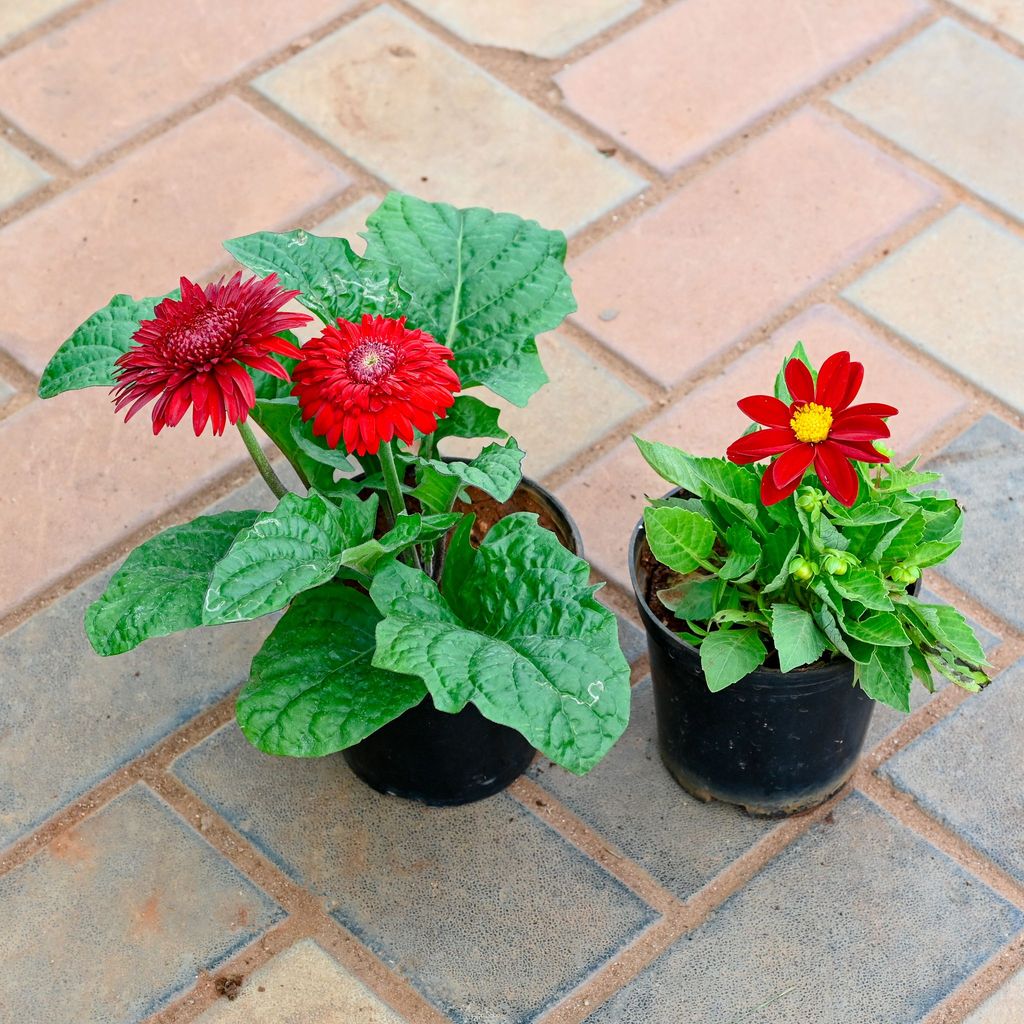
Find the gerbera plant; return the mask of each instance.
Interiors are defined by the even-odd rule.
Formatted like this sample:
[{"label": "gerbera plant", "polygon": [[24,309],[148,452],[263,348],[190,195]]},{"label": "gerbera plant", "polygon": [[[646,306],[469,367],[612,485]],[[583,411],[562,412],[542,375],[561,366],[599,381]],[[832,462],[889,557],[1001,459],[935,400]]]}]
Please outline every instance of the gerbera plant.
[{"label": "gerbera plant", "polygon": [[[629,702],[628,667],[618,645],[615,617],[595,599],[588,566],[530,513],[511,513],[484,531],[469,507],[470,488],[507,503],[520,483],[523,452],[499,425],[499,411],[481,398],[489,390],[520,406],[546,381],[534,336],[557,326],[574,307],[562,234],[512,215],[433,204],[394,192],[367,221],[367,256],[357,256],[346,240],[299,231],[254,234],[226,242],[226,248],[254,277],[235,276],[204,286],[182,278],[176,292],[139,300],[121,294],[83,323],[54,355],[40,382],[42,398],[89,385],[110,388],[116,409],[131,417],[150,407],[154,433],[173,428],[220,434],[233,424],[278,502],[271,511],[223,512],[173,527],[136,548],[86,615],[86,633],[98,654],[122,654],[149,638],[201,625],[216,626],[284,611],[255,659],[237,708],[241,729],[254,745],[272,754],[319,756],[345,749],[429,697],[440,711],[457,712],[471,702],[490,720],[513,727],[554,760],[579,773],[593,767],[625,728]],[[492,439],[472,461],[446,460],[438,446],[450,436]],[[294,333],[313,317],[282,308],[294,298],[322,321],[322,329],[303,345]],[[300,484],[288,490],[265,448],[270,441]]]},{"label": "gerbera plant", "polygon": [[775,393],[746,397],[737,405],[755,424],[729,447],[726,459],[700,458],[659,443],[636,439],[642,455],[661,477],[680,488],[678,495],[651,501],[644,514],[646,539],[653,557],[671,573],[656,595],[662,609],[685,641],[699,648],[702,671],[711,690],[727,688],[764,664],[788,672],[829,659],[846,658],[855,664],[855,680],[870,697],[907,712],[914,675],[930,692],[935,672],[972,692],[986,684],[984,652],[964,616],[948,605],[923,602],[916,594],[922,569],[941,563],[959,547],[962,527],[961,508],[946,492],[931,487],[940,477],[916,469],[917,459],[898,467],[879,442],[890,435],[886,420],[898,413],[893,406],[875,403],[854,404],[865,372],[845,351],[829,356],[817,374],[799,344],[776,379]]}]

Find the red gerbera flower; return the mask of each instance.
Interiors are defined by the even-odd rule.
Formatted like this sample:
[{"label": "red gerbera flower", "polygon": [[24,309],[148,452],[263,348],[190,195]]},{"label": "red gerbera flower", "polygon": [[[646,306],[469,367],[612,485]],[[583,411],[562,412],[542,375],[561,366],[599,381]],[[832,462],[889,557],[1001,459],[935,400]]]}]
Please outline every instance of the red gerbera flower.
[{"label": "red gerbera flower", "polygon": [[405,316],[397,320],[364,314],[360,325],[341,319],[303,346],[299,363],[293,371],[293,392],[298,398],[304,420],[313,420],[313,435],[324,436],[329,446],[335,449],[343,438],[347,451],[358,455],[378,453],[381,442],[388,442],[396,435],[409,444],[413,439],[413,427],[423,433],[432,432],[454,402],[454,393],[460,390],[459,378],[447,364],[454,354],[423,331],[405,329]]},{"label": "red gerbera flower", "polygon": [[738,408],[756,422],[768,428],[738,438],[727,450],[729,461],[745,465],[773,455],[780,456],[765,469],[760,494],[765,505],[774,504],[793,494],[811,463],[824,488],[845,507],[855,504],[860,481],[850,462],[884,463],[890,460],[870,442],[890,435],[882,417],[897,415],[897,408],[875,402],[851,406],[864,377],[863,364],[851,361],[848,351],[831,355],[820,369],[816,387],[810,370],[800,359],[790,359],[785,368],[785,380],[793,400],[790,406],[771,396],[757,395],[738,401]]},{"label": "red gerbera flower", "polygon": [[129,406],[126,421],[156,397],[152,416],[155,435],[165,426],[176,426],[192,405],[194,431],[198,437],[210,420],[215,434],[222,434],[227,420],[233,424],[244,420],[255,403],[254,385],[245,365],[287,380],[287,371],[269,353],[298,357],[298,348],[275,335],[282,331],[303,325],[313,318],[301,313],[279,312],[281,306],[300,293],[278,287],[276,275],[242,282],[240,271],[227,282],[222,279],[203,288],[183,277],[180,281],[181,299],[165,299],[156,306],[154,319],[143,321],[132,338],[136,344],[116,361],[115,410]]}]

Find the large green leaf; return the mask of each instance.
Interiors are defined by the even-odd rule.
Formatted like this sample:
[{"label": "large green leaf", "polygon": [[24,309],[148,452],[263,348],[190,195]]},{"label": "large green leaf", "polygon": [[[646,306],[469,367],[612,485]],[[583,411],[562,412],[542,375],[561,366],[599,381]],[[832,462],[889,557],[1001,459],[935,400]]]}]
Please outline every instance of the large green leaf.
[{"label": "large green leaf", "polygon": [[854,567],[847,570],[845,575],[831,577],[832,586],[842,597],[856,602],[868,609],[883,611],[891,611],[893,606],[883,581],[876,573],[862,568]]},{"label": "large green leaf", "polygon": [[857,679],[862,689],[872,698],[904,712],[910,712],[909,696],[912,683],[911,661],[905,649],[892,647],[876,647],[867,663],[857,665]]},{"label": "large green leaf", "polygon": [[702,641],[700,648],[701,664],[709,690],[717,692],[737,682],[758,668],[766,658],[767,652],[756,628],[719,629],[712,632]]},{"label": "large green leaf", "polygon": [[261,232],[229,240],[224,243],[226,249],[243,265],[261,275],[276,273],[285,288],[300,290],[298,300],[327,324],[334,324],[338,318],[358,322],[362,314],[396,317],[406,313],[409,297],[398,284],[398,269],[358,256],[346,240],[334,237],[321,237],[300,229],[286,233]]},{"label": "large green leaf", "polygon": [[890,612],[880,611],[871,614],[860,620],[846,619],[844,623],[845,632],[851,637],[866,644],[889,647],[901,647],[909,645],[910,641],[897,616]]},{"label": "large green leaf", "polygon": [[684,489],[694,495],[700,495],[702,486],[700,478],[695,470],[694,457],[678,449],[660,442],[646,440],[634,435],[634,440],[642,456],[656,473],[666,481]]},{"label": "large green leaf", "polygon": [[647,542],[655,558],[662,564],[676,572],[683,574],[691,572],[707,560],[715,541],[715,530],[709,520],[700,514],[678,507],[649,507],[644,510],[644,523]]},{"label": "large green leaf", "polygon": [[390,563],[375,576],[370,595],[385,617],[377,629],[376,666],[421,677],[439,709],[455,713],[471,701],[488,718],[516,729],[550,758],[577,773],[587,772],[607,751],[628,724],[629,668],[620,650],[614,616],[593,597],[588,564],[562,547],[553,533],[541,528],[533,514],[521,513],[504,518],[491,528],[477,550],[470,546],[468,525],[460,528],[452,538],[443,578],[443,594],[427,575],[400,563]]},{"label": "large green leaf", "polygon": [[115,382],[114,374],[116,360],[131,348],[133,336],[142,320],[152,319],[156,305],[166,297],[178,297],[176,289],[167,296],[150,297],[137,300],[126,294],[115,295],[108,304],[85,320],[59,348],[43,371],[38,388],[39,398],[48,399],[66,391],[95,386],[111,387]]},{"label": "large green leaf", "polygon": [[408,313],[411,325],[427,331],[455,352],[454,368],[465,388],[482,385],[521,406],[547,379],[536,353],[535,336],[558,326],[576,308],[564,262],[567,245],[563,234],[519,217],[478,208],[461,209],[392,192],[367,220],[367,257],[401,267],[401,282],[411,295]]},{"label": "large green leaf", "polygon": [[381,615],[363,592],[334,582],[299,595],[274,629],[252,662],[250,677],[237,702],[237,718],[244,734],[253,745],[269,754],[308,757],[328,755],[355,744],[426,697],[426,689],[421,679],[372,667],[376,629]]},{"label": "large green leaf", "polygon": [[414,457],[410,460],[426,472],[420,486],[411,493],[428,508],[441,513],[448,510],[455,495],[464,487],[473,487],[483,491],[501,502],[508,501],[522,480],[521,464],[525,454],[518,446],[514,438],[509,438],[504,445],[494,443],[487,446],[474,458],[468,462],[459,460],[447,461]]},{"label": "large green leaf", "polygon": [[274,510],[261,514],[249,528],[241,532],[214,570],[206,596],[203,612],[203,623],[216,624],[252,619],[283,608],[300,592],[317,587],[331,579],[339,571],[343,551],[368,539],[374,530],[377,504],[376,494],[365,501],[347,497],[337,506],[314,491],[304,497],[291,493],[285,495]]},{"label": "large green leaf", "polygon": [[372,575],[383,560],[392,555],[397,555],[415,544],[430,543],[443,537],[462,517],[462,512],[432,515],[400,514],[394,526],[379,539],[371,539],[342,551],[341,565],[365,575]]},{"label": "large green leaf", "polygon": [[781,672],[788,672],[803,665],[812,664],[820,658],[827,645],[826,638],[816,625],[813,617],[806,609],[782,603],[771,605],[771,629],[773,642],[779,657]]},{"label": "large green leaf", "polygon": [[741,523],[733,523],[726,531],[725,542],[727,553],[727,558],[718,574],[721,579],[730,581],[745,582],[753,577],[762,552],[760,544],[756,541],[748,528]]},{"label": "large green leaf", "polygon": [[214,568],[241,531],[252,525],[259,515],[259,511],[240,511],[200,517],[187,524],[170,528],[136,548],[112,577],[103,595],[87,609],[84,629],[95,651],[104,656],[125,653],[147,639],[202,625],[203,602]]},{"label": "large green leaf", "polygon": [[448,411],[446,417],[440,420],[433,436],[437,440],[450,436],[467,438],[488,437],[504,439],[509,435],[499,425],[500,410],[488,405],[474,396],[463,394],[456,396],[454,404]]}]

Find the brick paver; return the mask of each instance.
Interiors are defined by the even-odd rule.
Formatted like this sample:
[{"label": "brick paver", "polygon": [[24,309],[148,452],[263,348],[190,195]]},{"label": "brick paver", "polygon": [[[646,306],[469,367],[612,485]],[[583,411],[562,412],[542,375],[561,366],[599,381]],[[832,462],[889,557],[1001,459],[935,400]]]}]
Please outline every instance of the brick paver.
[{"label": "brick paver", "polygon": [[678,383],[833,272],[879,243],[883,237],[934,200],[936,192],[919,177],[816,112],[805,110],[689,183],[662,204],[593,247],[572,263],[580,309],[574,320],[656,380],[667,385]]},{"label": "brick paver", "polygon": [[256,87],[347,155],[396,188],[460,205],[482,205],[511,210],[572,232],[639,191],[644,181],[621,165],[600,155],[593,147],[400,14],[385,6],[369,13],[320,42],[294,60],[258,80]]},{"label": "brick paver", "polygon": [[849,287],[844,296],[907,339],[1016,408],[1024,412],[1024,364],[1019,357],[1020,309],[1016,284],[1024,273],[1024,239],[968,208],[960,206]]},{"label": "brick paver", "polygon": [[1024,64],[998,46],[951,21],[943,19],[836,95],[834,102],[915,155],[931,163],[1018,218],[1024,218],[1024,184],[1018,171],[1024,156]]},{"label": "brick paver", "polygon": [[[1006,0],[564,0],[556,4],[446,0],[300,0],[276,7],[265,0],[19,0],[0,5],[0,500],[0,1021],[185,1024],[524,1024],[809,1024],[1017,1023],[1024,1013],[1024,868],[1020,818],[1024,600],[1021,596],[1024,338],[1024,8]],[[130,537],[154,533],[172,507],[265,506],[271,498],[256,481],[214,502],[245,455],[237,437],[193,439],[186,427],[153,437],[144,414],[126,428],[101,389],[39,402],[31,383],[72,328],[117,291],[151,295],[232,267],[223,239],[262,229],[307,228],[353,241],[380,198],[395,186],[431,199],[514,210],[566,231],[579,308],[572,325],[539,340],[552,381],[525,410],[503,406],[503,422],[529,450],[526,471],[553,484],[574,513],[636,679],[647,673],[645,638],[633,616],[624,550],[647,493],[666,489],[638,458],[630,432],[716,455],[747,426],[735,398],[769,389],[779,362],[799,338],[816,360],[845,347],[867,364],[863,399],[897,404],[891,439],[900,456],[922,449],[968,510],[963,550],[925,582],[944,598],[962,592],[1001,673],[981,698],[917,689],[911,719],[880,707],[867,740],[873,754],[830,808],[780,824],[693,800],[672,783],[657,757],[649,681],[638,682],[630,729],[602,765],[582,779],[540,760],[511,792],[460,810],[428,809],[377,796],[353,778],[341,759],[273,760],[246,746],[226,706],[270,620],[151,641],[122,658],[99,659],[84,639],[81,612],[116,566]],[[238,999],[219,998],[210,978],[229,966],[244,977]]]},{"label": "brick paver", "polygon": [[754,5],[743,0],[693,0],[672,6],[559,74],[557,80],[571,108],[667,174],[804,90],[901,27],[923,8],[916,0],[868,0],[856,4],[815,0],[762,0]]},{"label": "brick paver", "polygon": [[547,58],[557,57],[640,8],[642,0],[561,0],[556,4],[482,4],[472,0],[410,0],[414,5],[446,28],[469,42],[517,50]]}]

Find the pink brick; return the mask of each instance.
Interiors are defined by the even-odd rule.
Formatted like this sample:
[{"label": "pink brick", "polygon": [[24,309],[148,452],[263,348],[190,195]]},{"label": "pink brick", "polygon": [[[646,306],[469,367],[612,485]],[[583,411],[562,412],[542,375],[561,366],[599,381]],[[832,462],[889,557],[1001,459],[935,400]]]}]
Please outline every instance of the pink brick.
[{"label": "pink brick", "polygon": [[[912,458],[922,438],[966,406],[966,399],[956,389],[906,357],[833,307],[818,304],[782,327],[767,343],[760,345],[694,390],[637,433],[643,438],[661,441],[700,455],[722,456],[728,444],[745,431],[751,422],[736,408],[736,401],[746,395],[772,392],[776,373],[798,340],[803,341],[813,362],[818,366],[830,353],[845,349],[865,365],[865,382],[858,400],[889,402],[902,410],[889,422],[898,457]],[[642,512],[644,495],[659,495],[672,488],[649,469],[631,439],[616,448],[559,491],[582,530],[586,552],[602,573],[628,588],[627,553],[629,534]]]},{"label": "pink brick", "polygon": [[816,112],[806,109],[698,178],[647,214],[594,246],[571,264],[580,309],[576,321],[647,374],[667,385],[674,385],[830,275],[878,244],[883,237],[936,199],[935,188],[854,135]]},{"label": "pink brick", "polygon": [[172,130],[110,168],[0,231],[0,276],[6,291],[4,315],[0,324],[0,343],[34,372],[40,372],[52,354],[74,327],[118,291],[140,296],[158,294],[175,287],[180,274],[203,276],[231,259],[220,245],[225,239],[256,230],[293,227],[307,210],[336,194],[350,182],[344,174],[238,99],[229,98]]},{"label": "pink brick", "polygon": [[221,438],[196,438],[187,424],[153,437],[148,414],[141,414],[126,425],[114,412],[105,389],[93,389],[65,394],[46,402],[37,401],[0,423],[0,478],[5,481],[0,497],[0,520],[9,525],[0,534],[0,615],[53,582],[101,550],[120,541],[234,465],[241,465],[247,457],[240,439],[232,429]]},{"label": "pink brick", "polygon": [[353,4],[353,0],[290,0],[284,9],[278,0],[249,0],[243,5],[203,0],[108,0],[58,31],[42,37],[0,63],[0,94],[3,112],[27,132],[73,164],[80,165],[232,77]]},{"label": "pink brick", "polygon": [[669,8],[562,73],[556,79],[573,109],[667,174],[729,136],[896,32],[922,9],[916,0],[746,0],[689,0]]}]

